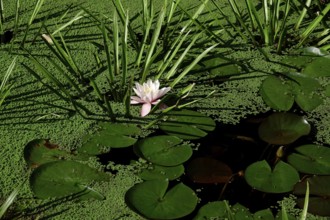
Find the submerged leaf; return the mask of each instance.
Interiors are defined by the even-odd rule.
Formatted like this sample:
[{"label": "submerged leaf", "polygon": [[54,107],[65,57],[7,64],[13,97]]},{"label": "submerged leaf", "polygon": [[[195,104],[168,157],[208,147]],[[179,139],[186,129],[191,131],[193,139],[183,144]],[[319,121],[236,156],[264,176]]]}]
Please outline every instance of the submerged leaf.
[{"label": "submerged leaf", "polygon": [[258,129],[258,133],[260,138],[270,144],[283,145],[292,143],[302,136],[310,133],[311,128],[309,123],[302,117],[292,113],[274,113],[267,117],[260,125]]}]

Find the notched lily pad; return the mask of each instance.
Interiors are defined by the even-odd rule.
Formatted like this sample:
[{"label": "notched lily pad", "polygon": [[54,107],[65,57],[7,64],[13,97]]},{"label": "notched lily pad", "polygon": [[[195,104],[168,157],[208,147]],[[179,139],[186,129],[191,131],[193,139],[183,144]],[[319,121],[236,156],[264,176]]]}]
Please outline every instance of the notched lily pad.
[{"label": "notched lily pad", "polygon": [[187,174],[192,181],[199,183],[211,184],[218,183],[227,183],[230,179],[232,175],[232,172],[229,166],[222,162],[212,158],[202,157],[198,158],[195,158],[188,164],[187,169]]},{"label": "notched lily pad", "polygon": [[297,203],[300,208],[303,208],[304,202],[304,197],[306,190],[306,183],[308,180],[309,184],[309,195],[308,212],[319,215],[324,216],[330,216],[330,199],[329,201],[330,193],[330,186],[329,184],[330,180],[330,176],[315,176],[307,178],[304,181],[297,183],[294,189],[293,193],[299,196],[301,195],[303,196],[302,198],[298,198]]},{"label": "notched lily pad", "polygon": [[228,217],[228,215],[227,206],[225,201],[217,201],[213,202],[210,202],[200,208],[197,214],[194,218],[193,220],[201,220],[210,219],[215,218],[213,219],[220,218],[224,218]]},{"label": "notched lily pad", "polygon": [[175,219],[180,218],[189,214],[194,210],[197,204],[198,199],[194,191],[185,185],[180,183],[168,190],[168,181],[164,180],[152,180],[151,181],[147,181],[135,185],[127,191],[126,195],[126,199],[127,203],[135,209],[138,213],[142,215],[148,219]]},{"label": "notched lily pad", "polygon": [[292,143],[302,136],[309,134],[311,128],[309,123],[303,117],[296,115],[292,113],[274,113],[267,117],[260,125],[258,129],[259,137],[263,140],[270,144],[280,145],[284,145]]},{"label": "notched lily pad", "polygon": [[140,129],[136,125],[128,124],[101,123],[100,124],[100,129],[95,134],[88,135],[83,138],[83,145],[78,149],[79,153],[83,153],[91,155],[96,155],[108,152],[112,148],[122,148],[131,146],[138,140],[132,136],[138,135],[140,133]]},{"label": "notched lily pad", "polygon": [[292,191],[294,186],[299,180],[299,175],[295,168],[288,164],[282,161],[278,162],[273,169],[270,166],[265,160],[256,162],[247,167],[245,174],[245,178],[248,184],[252,187],[258,190],[263,192],[274,193],[283,193],[287,192]]},{"label": "notched lily pad", "polygon": [[25,146],[24,151],[24,158],[29,167],[34,168],[35,168],[45,163],[56,161],[66,158],[72,157],[73,156],[69,153],[59,149],[59,146],[50,142],[49,140],[43,139],[36,139],[31,141]]},{"label": "notched lily pad", "polygon": [[182,164],[190,158],[192,154],[192,149],[189,145],[181,144],[183,140],[179,138],[174,136],[164,135],[159,136],[151,137],[141,140],[136,144],[135,148],[137,148],[134,152],[139,152],[139,156],[143,157],[146,160],[158,165],[165,166],[176,166]]},{"label": "notched lily pad", "polygon": [[272,108],[278,110],[286,111],[290,110],[294,102],[294,94],[293,96],[291,85],[287,82],[275,76],[269,76],[263,81],[260,89],[260,93],[265,103]]},{"label": "notched lily pad", "polygon": [[94,181],[108,181],[110,177],[106,174],[98,171],[84,164],[78,162],[72,161],[57,161],[44,164],[35,169],[32,173],[30,177],[30,185],[31,189],[35,195],[39,198],[43,199],[52,198],[58,198],[75,194],[77,196],[81,199],[95,198],[100,200],[104,199],[104,196],[92,189],[89,185]]},{"label": "notched lily pad", "polygon": [[198,139],[207,135],[207,132],[214,130],[215,126],[214,120],[198,112],[189,110],[184,110],[176,111],[174,110],[169,112],[165,116],[164,121],[160,125],[160,129],[166,133],[170,135],[176,136],[186,140]]},{"label": "notched lily pad", "polygon": [[288,156],[288,162],[293,166],[299,171],[303,173],[309,174],[320,175],[330,175],[330,148],[312,144],[310,145],[303,145],[299,147],[295,148],[295,149],[297,153],[293,153]]}]

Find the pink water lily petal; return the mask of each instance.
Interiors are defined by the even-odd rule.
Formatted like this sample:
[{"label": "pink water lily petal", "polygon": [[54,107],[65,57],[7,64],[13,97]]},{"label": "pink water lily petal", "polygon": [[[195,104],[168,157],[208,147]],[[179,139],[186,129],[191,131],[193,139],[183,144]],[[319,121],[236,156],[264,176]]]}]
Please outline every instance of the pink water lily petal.
[{"label": "pink water lily petal", "polygon": [[171,88],[169,87],[164,87],[166,88],[162,88],[162,89],[158,91],[158,96],[155,98],[157,99],[163,96],[168,92],[169,92]]},{"label": "pink water lily petal", "polygon": [[148,115],[151,110],[151,104],[149,103],[144,103],[142,106],[141,113],[141,117],[143,117],[147,115]]},{"label": "pink water lily petal", "polygon": [[135,96],[131,96],[131,99],[130,104],[137,104],[144,103],[144,101],[139,97]]}]

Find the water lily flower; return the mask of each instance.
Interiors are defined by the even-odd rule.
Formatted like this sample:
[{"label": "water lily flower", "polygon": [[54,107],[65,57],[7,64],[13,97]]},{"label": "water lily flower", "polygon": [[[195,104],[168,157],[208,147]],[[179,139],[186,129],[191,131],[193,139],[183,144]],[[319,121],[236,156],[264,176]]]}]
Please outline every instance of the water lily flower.
[{"label": "water lily flower", "polygon": [[152,105],[156,105],[160,100],[160,98],[166,94],[172,88],[168,87],[165,87],[161,89],[159,89],[160,85],[159,81],[155,79],[154,83],[150,78],[146,83],[140,84],[136,82],[135,84],[135,88],[133,88],[133,89],[137,96],[131,96],[131,104],[142,104],[141,115],[143,117],[149,114]]}]

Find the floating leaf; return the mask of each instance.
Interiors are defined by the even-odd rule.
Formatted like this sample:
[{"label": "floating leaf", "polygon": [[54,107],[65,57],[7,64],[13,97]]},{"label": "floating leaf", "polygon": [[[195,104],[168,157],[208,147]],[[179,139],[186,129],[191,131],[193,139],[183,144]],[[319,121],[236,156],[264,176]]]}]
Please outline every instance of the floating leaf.
[{"label": "floating leaf", "polygon": [[235,205],[231,207],[232,213],[235,217],[235,219],[254,220],[253,216],[247,208],[242,205],[238,203],[235,204]]},{"label": "floating leaf", "polygon": [[[309,195],[308,212],[319,215],[324,216],[330,216],[330,199],[329,201],[330,193],[330,186],[329,184],[330,180],[330,176],[315,176],[304,179],[304,181],[297,183],[294,189],[294,194],[299,195],[305,195],[307,182],[308,180],[309,186]],[[298,198],[297,203],[299,207],[303,208],[304,204],[304,198]]]},{"label": "floating leaf", "polygon": [[299,138],[304,135],[308,135],[310,132],[310,125],[303,117],[296,115],[292,113],[274,113],[267,117],[260,125],[258,131],[260,138],[268,143],[272,144],[281,145],[289,144],[295,141]]},{"label": "floating leaf", "polygon": [[151,166],[147,168],[142,170],[138,175],[141,179],[146,180],[157,180],[161,179],[163,180],[167,179],[170,180],[174,180],[181,176],[184,172],[184,168],[183,165],[176,166],[170,167],[161,166],[157,165],[151,165]]},{"label": "floating leaf", "polygon": [[165,166],[176,166],[182,164],[190,158],[192,154],[192,148],[188,145],[178,145],[183,142],[180,138],[173,136],[163,135],[151,137],[141,140],[136,144],[136,148],[135,152],[139,152],[139,156],[143,157],[146,160],[158,165]]},{"label": "floating leaf", "polygon": [[36,139],[32,141],[31,141],[25,146],[24,151],[24,158],[29,167],[34,168],[38,167],[42,164],[54,161],[62,160],[60,159],[71,157],[70,153],[60,150],[58,145],[50,143],[50,141],[49,140],[41,139]]},{"label": "floating leaf", "polygon": [[228,217],[227,209],[225,201],[216,201],[214,202],[210,202],[200,208],[197,214],[194,218],[193,220],[202,220],[215,218],[214,219],[220,218],[224,218]]},{"label": "floating leaf", "polygon": [[99,131],[93,134],[85,136],[83,140],[83,145],[79,149],[79,153],[84,153],[92,155],[96,155],[108,152],[112,148],[121,148],[131,146],[138,140],[130,136],[138,135],[140,133],[140,129],[135,126],[137,125],[126,124],[102,123],[101,122]]},{"label": "floating leaf", "polygon": [[254,213],[253,218],[257,220],[257,219],[264,220],[274,220],[274,217],[271,210],[269,209],[263,209],[265,210],[256,211],[258,212]]},{"label": "floating leaf", "polygon": [[223,77],[227,77],[235,75],[240,74],[238,66],[231,61],[227,59],[226,59],[218,57],[214,58],[202,61],[193,69],[197,71],[209,72],[212,76]]},{"label": "floating leaf", "polygon": [[245,178],[248,184],[252,187],[258,190],[263,192],[274,193],[282,193],[292,191],[294,186],[299,180],[299,175],[297,171],[290,165],[280,160],[275,166],[273,170],[265,160],[262,161],[256,162],[247,167],[245,174]]},{"label": "floating leaf", "polygon": [[207,183],[205,184],[214,183],[227,183],[230,179],[232,175],[232,172],[229,166],[222,162],[212,158],[202,157],[193,159],[188,165],[187,170],[188,171],[186,171],[191,180],[198,183]]},{"label": "floating leaf", "polygon": [[329,72],[330,66],[330,57],[329,55],[327,56],[319,57],[314,60],[306,66],[303,70],[303,74],[307,75],[305,76],[316,77],[326,77],[330,76],[330,70]]},{"label": "floating leaf", "polygon": [[189,110],[184,110],[176,111],[174,110],[167,113],[164,120],[160,125],[160,129],[164,131],[165,133],[185,139],[191,140],[192,139],[198,139],[207,135],[207,132],[214,130],[215,126],[214,120],[198,112]]},{"label": "floating leaf", "polygon": [[167,191],[168,185],[168,181],[164,180],[153,180],[147,181],[137,184],[128,190],[126,194],[126,199],[129,204],[137,211],[142,215],[149,219],[173,219],[180,218],[189,214],[194,210],[197,204],[198,199],[196,195],[193,190],[181,183],[177,184],[172,188]]},{"label": "floating leaf", "polygon": [[97,192],[88,186],[92,181],[105,181],[109,180],[109,176],[94,169],[86,165],[73,161],[56,161],[44,164],[35,169],[32,173],[30,177],[30,186],[33,192],[37,197],[42,199],[53,198],[58,198],[70,195],[75,194],[79,195],[81,199],[92,198],[101,199],[105,199]]},{"label": "floating leaf", "polygon": [[294,102],[294,97],[292,93],[292,89],[290,84],[284,80],[280,79],[279,77],[273,76],[268,76],[262,83],[260,90],[261,95],[265,103],[272,108],[278,110],[286,111],[290,110]]},{"label": "floating leaf", "polygon": [[299,171],[303,173],[309,174],[320,175],[330,175],[330,148],[312,144],[310,145],[303,145],[294,149],[298,152],[297,153],[293,153],[288,156],[288,162],[293,166]]}]

